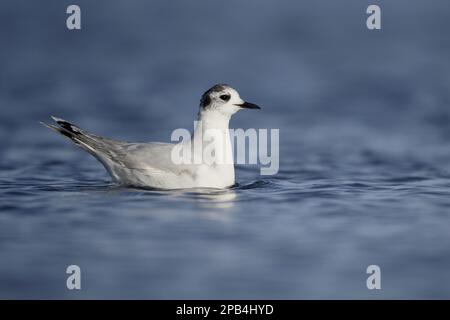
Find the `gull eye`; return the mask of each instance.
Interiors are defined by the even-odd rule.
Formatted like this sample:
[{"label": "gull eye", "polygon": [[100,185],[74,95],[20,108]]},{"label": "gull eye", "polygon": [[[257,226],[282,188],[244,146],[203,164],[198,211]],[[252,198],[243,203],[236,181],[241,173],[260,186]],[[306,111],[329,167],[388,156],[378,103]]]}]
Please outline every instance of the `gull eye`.
[{"label": "gull eye", "polygon": [[224,101],[228,101],[230,99],[230,95],[222,95],[221,94],[220,99]]}]

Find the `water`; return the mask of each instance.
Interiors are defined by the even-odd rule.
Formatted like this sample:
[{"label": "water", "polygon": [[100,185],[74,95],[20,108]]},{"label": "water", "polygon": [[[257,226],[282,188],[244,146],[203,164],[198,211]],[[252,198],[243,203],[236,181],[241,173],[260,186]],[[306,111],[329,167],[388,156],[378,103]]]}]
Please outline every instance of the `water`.
[{"label": "water", "polygon": [[[0,298],[450,298],[450,68],[449,1],[378,1],[382,8],[382,31],[370,32],[365,28],[365,10],[370,2],[346,0],[346,5],[332,1],[228,1],[226,5],[215,1],[159,1],[145,2],[77,1],[82,9],[82,32],[70,32],[65,29],[65,4],[6,0],[0,6],[0,255]],[[257,166],[237,166],[237,187],[218,192],[177,191],[169,192],[120,188],[111,184],[105,171],[97,161],[37,123],[51,115],[66,118],[95,133],[130,141],[169,140],[172,129],[183,127],[191,128],[201,93],[212,84],[226,82],[239,89],[243,97],[264,107],[260,112],[242,111],[232,119],[233,128],[280,128],[280,172],[273,176],[260,176]],[[74,263],[82,268],[82,291],[67,291],[65,268]],[[382,291],[366,289],[366,268],[373,263],[382,269]]]}]

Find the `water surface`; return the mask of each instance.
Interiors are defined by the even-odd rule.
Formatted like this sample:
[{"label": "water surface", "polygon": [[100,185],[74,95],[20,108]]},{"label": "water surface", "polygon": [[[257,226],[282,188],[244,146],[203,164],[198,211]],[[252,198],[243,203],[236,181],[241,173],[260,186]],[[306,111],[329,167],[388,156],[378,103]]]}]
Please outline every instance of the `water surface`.
[{"label": "water surface", "polygon": [[[366,1],[346,0],[345,6],[335,1],[228,1],[226,5],[217,1],[125,1],[77,1],[82,9],[82,31],[70,32],[65,29],[65,4],[52,1],[31,2],[6,0],[0,6],[0,282],[0,298],[326,298],[450,298],[450,44],[448,35],[449,1],[379,1],[383,11],[383,30],[374,33],[365,28]],[[237,185],[229,190],[205,192],[196,190],[162,191],[114,187],[99,162],[37,123],[53,115],[63,117],[96,134],[132,141],[169,141],[173,128],[192,128],[200,94],[214,83],[230,83],[240,91],[243,97],[264,107],[260,112],[242,111],[232,119],[233,128],[280,128],[280,172],[273,176],[261,176],[256,166],[237,166]],[[82,291],[67,291],[65,268],[74,263],[82,268]],[[373,263],[382,269],[382,291],[366,289],[366,268]]]}]

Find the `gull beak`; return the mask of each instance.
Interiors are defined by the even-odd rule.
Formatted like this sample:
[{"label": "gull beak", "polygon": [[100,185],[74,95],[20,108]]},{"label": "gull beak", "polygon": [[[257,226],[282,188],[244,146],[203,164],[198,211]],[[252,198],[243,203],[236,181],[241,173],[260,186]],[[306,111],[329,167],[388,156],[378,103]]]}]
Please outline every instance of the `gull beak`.
[{"label": "gull beak", "polygon": [[242,108],[251,109],[262,109],[257,105],[252,103],[246,102],[245,102],[241,104],[236,104],[234,105],[238,106]]}]

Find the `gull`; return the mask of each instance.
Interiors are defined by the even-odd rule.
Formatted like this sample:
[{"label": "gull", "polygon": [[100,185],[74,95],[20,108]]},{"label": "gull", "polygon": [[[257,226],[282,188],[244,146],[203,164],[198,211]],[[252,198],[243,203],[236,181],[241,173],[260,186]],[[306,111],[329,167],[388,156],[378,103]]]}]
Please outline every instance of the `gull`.
[{"label": "gull", "polygon": [[[121,185],[133,187],[166,189],[207,188],[223,189],[233,186],[235,182],[235,174],[232,149],[230,142],[229,123],[231,116],[241,109],[260,109],[258,105],[243,101],[236,90],[225,84],[217,84],[203,94],[200,101],[197,124],[191,137],[178,143],[163,143],[159,142],[137,143],[125,142],[99,136],[85,131],[68,121],[52,116],[57,125],[53,125],[40,122],[45,126],[68,138],[80,147],[95,157],[105,168],[112,178],[113,182]],[[206,136],[215,143],[213,153],[221,154],[225,161],[220,162],[194,161],[174,161],[174,148],[192,151],[192,158],[203,154],[206,147],[212,144],[204,144]],[[206,133],[211,131],[216,133],[210,136]]]}]

